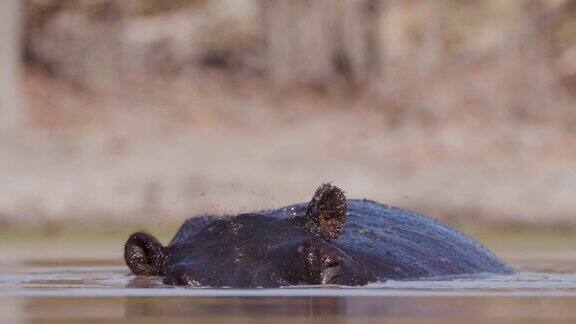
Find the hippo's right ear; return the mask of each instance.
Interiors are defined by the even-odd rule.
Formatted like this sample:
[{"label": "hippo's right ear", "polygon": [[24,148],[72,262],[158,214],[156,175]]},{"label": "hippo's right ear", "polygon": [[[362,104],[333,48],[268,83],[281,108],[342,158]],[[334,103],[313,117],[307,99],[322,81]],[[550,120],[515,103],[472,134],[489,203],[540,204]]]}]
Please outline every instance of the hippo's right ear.
[{"label": "hippo's right ear", "polygon": [[127,265],[135,275],[156,275],[158,272],[158,261],[163,258],[164,248],[160,242],[154,237],[147,233],[139,232],[131,235],[125,244],[124,253],[124,258]]},{"label": "hippo's right ear", "polygon": [[343,225],[346,219],[347,213],[347,204],[345,195],[343,190],[328,183],[323,185],[318,188],[308,205],[306,213],[306,227],[324,240],[329,241],[339,237],[343,230]]}]

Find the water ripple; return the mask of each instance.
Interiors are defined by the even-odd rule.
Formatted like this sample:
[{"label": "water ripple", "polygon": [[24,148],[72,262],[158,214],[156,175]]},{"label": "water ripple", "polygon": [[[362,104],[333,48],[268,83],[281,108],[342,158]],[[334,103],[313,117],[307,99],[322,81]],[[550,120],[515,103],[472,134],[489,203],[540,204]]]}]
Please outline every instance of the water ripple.
[{"label": "water ripple", "polygon": [[480,275],[436,278],[413,281],[390,281],[370,284],[364,287],[320,286],[297,286],[273,289],[196,288],[167,286],[162,283],[160,278],[147,278],[130,276],[124,267],[100,266],[72,266],[67,267],[41,267],[4,274],[0,278],[0,291],[4,294],[14,296],[85,296],[89,297],[102,296],[118,297],[127,296],[261,296],[269,297],[278,296],[453,296],[576,296],[576,274],[533,272],[523,272],[512,275]]}]

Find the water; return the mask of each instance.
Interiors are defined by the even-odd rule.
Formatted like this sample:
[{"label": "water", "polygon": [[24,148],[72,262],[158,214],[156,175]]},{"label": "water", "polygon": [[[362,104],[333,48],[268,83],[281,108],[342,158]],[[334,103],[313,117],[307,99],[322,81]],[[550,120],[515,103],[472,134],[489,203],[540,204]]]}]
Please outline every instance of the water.
[{"label": "water", "polygon": [[566,273],[544,272],[520,272],[514,275],[479,275],[415,281],[391,281],[353,288],[332,286],[316,287],[292,287],[276,289],[219,289],[164,286],[159,278],[140,278],[129,275],[125,266],[93,264],[71,264],[66,266],[50,265],[28,265],[4,270],[0,277],[0,318],[10,322],[84,320],[103,320],[134,321],[158,319],[167,320],[193,320],[219,323],[263,321],[286,322],[296,319],[305,322],[380,322],[384,320],[414,322],[439,322],[446,323],[473,320],[477,323],[491,323],[503,321],[519,323],[550,321],[576,323],[576,275],[573,270]]}]

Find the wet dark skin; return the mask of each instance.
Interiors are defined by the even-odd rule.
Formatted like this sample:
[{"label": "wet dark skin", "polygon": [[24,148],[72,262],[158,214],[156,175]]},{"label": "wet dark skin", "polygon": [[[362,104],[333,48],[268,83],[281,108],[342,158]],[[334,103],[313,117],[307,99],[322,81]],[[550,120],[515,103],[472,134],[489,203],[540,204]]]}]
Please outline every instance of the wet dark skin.
[{"label": "wet dark skin", "polygon": [[416,213],[365,200],[346,200],[343,190],[330,184],[325,184],[318,188],[310,202],[277,209],[229,217],[205,216],[188,219],[166,247],[148,233],[132,233],[125,246],[125,261],[134,274],[145,276],[162,276],[166,284],[218,287],[274,287],[294,285],[318,285],[329,284],[355,286],[390,279],[400,280],[449,275],[481,273],[510,273],[512,269],[484,247],[453,228]]}]

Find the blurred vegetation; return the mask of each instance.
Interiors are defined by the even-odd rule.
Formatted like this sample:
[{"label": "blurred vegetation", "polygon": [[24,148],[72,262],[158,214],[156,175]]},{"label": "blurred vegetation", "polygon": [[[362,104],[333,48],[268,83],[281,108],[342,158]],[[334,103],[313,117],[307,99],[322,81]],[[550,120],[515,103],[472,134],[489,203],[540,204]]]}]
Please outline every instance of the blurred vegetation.
[{"label": "blurred vegetation", "polygon": [[210,0],[125,0],[121,1],[115,0],[26,0],[27,20],[32,26],[39,26],[60,10],[77,10],[87,14],[93,17],[107,18],[114,17],[121,15],[133,16],[158,14],[169,11],[185,9],[204,4]]},{"label": "blurred vegetation", "polygon": [[[548,86],[570,87],[568,94],[573,92],[571,84],[576,68],[570,51],[574,51],[576,39],[576,5],[570,0],[459,1],[349,0],[326,1],[290,0],[244,0],[231,2],[212,0],[129,0],[27,0],[27,16],[26,51],[28,59],[47,67],[59,77],[77,84],[84,82],[64,71],[67,65],[87,66],[89,60],[95,60],[94,65],[116,65],[108,72],[112,84],[119,84],[114,71],[158,73],[164,65],[172,73],[208,64],[228,69],[229,73],[248,70],[263,71],[277,88],[290,88],[308,86],[318,89],[329,89],[331,93],[347,90],[350,94],[369,93],[389,104],[410,107],[417,98],[412,93],[425,91],[431,80],[449,82],[455,79],[450,73],[462,74],[462,69],[473,73],[477,64],[508,65],[505,61],[532,69],[502,72],[516,74],[497,77],[510,86],[519,79],[529,83],[523,86],[531,94]],[[83,56],[81,52],[90,51],[93,46],[97,51],[106,48],[96,59]],[[106,78],[105,73],[83,71],[84,78]],[[557,84],[545,84],[537,79],[556,78]],[[102,23],[84,21],[81,17],[95,18]],[[104,82],[85,82],[87,87]],[[112,62],[98,60],[107,55]],[[147,17],[158,18],[146,21],[136,20]],[[537,75],[524,75],[537,69]],[[147,62],[139,65],[129,62]]]}]

